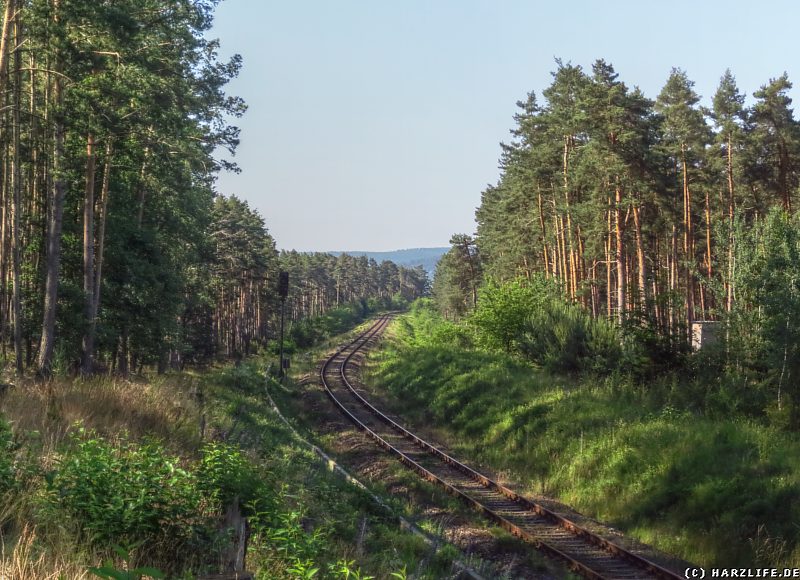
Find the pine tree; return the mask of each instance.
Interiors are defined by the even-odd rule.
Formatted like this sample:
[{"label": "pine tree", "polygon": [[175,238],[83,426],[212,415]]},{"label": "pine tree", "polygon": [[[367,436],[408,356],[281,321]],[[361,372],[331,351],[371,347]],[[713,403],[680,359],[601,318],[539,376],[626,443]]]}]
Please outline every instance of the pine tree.
[{"label": "pine tree", "polygon": [[744,144],[747,115],[744,105],[744,95],[740,93],[730,69],[725,71],[713,100],[713,108],[711,116],[717,129],[715,144],[719,153],[719,157],[724,158],[724,173],[727,192],[726,211],[728,233],[727,244],[727,261],[726,278],[724,283],[726,312],[730,312],[733,304],[734,288],[732,281],[733,273],[734,224],[736,219],[736,191],[738,156]]},{"label": "pine tree", "polygon": [[685,72],[674,68],[656,102],[656,110],[663,116],[664,146],[672,158],[674,164],[677,168],[676,178],[679,174],[683,213],[682,223],[683,243],[683,269],[685,289],[685,319],[689,331],[696,315],[695,307],[696,273],[695,207],[693,193],[695,177],[699,177],[699,170],[706,144],[710,141],[710,134],[702,113],[698,107],[699,97],[693,90],[694,83],[688,79]]}]

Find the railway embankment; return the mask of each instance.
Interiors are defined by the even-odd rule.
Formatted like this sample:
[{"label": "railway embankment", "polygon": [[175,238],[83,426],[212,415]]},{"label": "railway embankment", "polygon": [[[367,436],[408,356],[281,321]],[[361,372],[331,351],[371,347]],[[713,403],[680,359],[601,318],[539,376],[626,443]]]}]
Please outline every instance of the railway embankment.
[{"label": "railway embankment", "polygon": [[590,517],[605,522],[658,549],[702,565],[796,567],[798,563],[797,509],[800,504],[800,444],[794,435],[734,412],[726,416],[703,412],[691,404],[690,386],[655,379],[649,384],[633,383],[621,377],[554,376],[516,358],[463,344],[451,326],[428,309],[417,309],[414,314],[400,319],[389,330],[382,347],[369,356],[363,386],[379,404],[448,446],[459,456],[469,457],[497,473],[502,481],[514,481],[523,492],[544,502],[566,503]]}]

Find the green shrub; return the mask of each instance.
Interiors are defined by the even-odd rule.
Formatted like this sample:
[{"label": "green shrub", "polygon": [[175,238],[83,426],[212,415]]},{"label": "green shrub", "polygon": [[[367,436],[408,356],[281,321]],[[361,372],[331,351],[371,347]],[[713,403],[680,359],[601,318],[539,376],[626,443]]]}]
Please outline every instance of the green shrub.
[{"label": "green shrub", "polygon": [[[253,515],[250,520],[252,534],[251,545],[259,567],[263,569],[271,569],[276,566],[284,567],[291,577],[304,578],[313,578],[319,571],[319,562],[327,544],[325,540],[328,532],[324,527],[319,527],[308,533],[303,526],[304,511],[300,509],[274,509],[274,506],[264,511],[262,502],[256,501],[249,508]],[[287,486],[274,495],[275,505],[289,504]]]},{"label": "green shrub", "polygon": [[607,374],[617,368],[622,358],[622,335],[617,327],[604,319],[595,319],[579,305],[569,302],[563,295],[558,285],[540,275],[527,279],[520,278],[501,284],[489,280],[481,290],[477,307],[468,319],[469,326],[474,329],[477,346],[491,350],[500,350],[523,357],[539,366],[555,372],[591,372]]},{"label": "green shrub", "polygon": [[247,457],[243,455],[240,449],[232,445],[219,442],[213,442],[205,445],[202,450],[202,458],[196,471],[197,482],[200,492],[214,504],[222,507],[228,504],[237,496],[243,505],[267,496],[262,477]]},{"label": "green shrub", "polygon": [[131,544],[160,537],[170,538],[174,542],[192,539],[196,527],[202,523],[200,516],[200,497],[194,475],[180,467],[177,459],[168,456],[160,445],[151,442],[140,446],[123,441],[115,445],[102,440],[94,433],[80,431],[73,445],[59,461],[56,470],[48,479],[49,503],[47,507],[51,515],[58,518],[65,515],[76,523],[90,541],[103,546],[114,544]]},{"label": "green shrub", "polygon": [[500,349],[510,352],[519,351],[523,346],[527,320],[558,291],[542,277],[536,277],[532,280],[518,279],[500,285],[489,279],[480,292],[477,306],[469,318],[469,322],[475,329],[479,345],[491,349]]}]

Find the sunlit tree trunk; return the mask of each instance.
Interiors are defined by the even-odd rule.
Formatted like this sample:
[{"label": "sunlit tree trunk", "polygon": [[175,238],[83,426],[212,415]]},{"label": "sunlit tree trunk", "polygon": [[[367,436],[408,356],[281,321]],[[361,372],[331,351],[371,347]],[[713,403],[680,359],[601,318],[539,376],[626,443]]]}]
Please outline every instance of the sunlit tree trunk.
[{"label": "sunlit tree trunk", "polygon": [[624,224],[622,214],[622,189],[618,184],[615,189],[615,201],[616,203],[614,211],[615,220],[614,227],[616,242],[615,254],[617,266],[617,319],[619,324],[623,323],[625,318],[626,306],[627,264],[624,249]]},{"label": "sunlit tree trunk", "polygon": [[727,165],[728,199],[728,217],[729,233],[728,238],[727,261],[726,302],[726,311],[731,312],[733,304],[733,287],[734,239],[735,205],[732,140],[729,134],[727,142]]},{"label": "sunlit tree trunk", "polygon": [[83,275],[84,311],[87,328],[83,338],[83,352],[81,372],[86,375],[91,374],[93,369],[94,335],[92,331],[93,321],[95,291],[94,287],[95,277],[95,258],[94,254],[95,246],[94,220],[95,204],[95,179],[96,165],[95,142],[94,137],[90,132],[87,138],[87,158],[86,163],[83,226]]},{"label": "sunlit tree trunk", "polygon": [[691,334],[691,326],[694,319],[694,277],[692,271],[692,266],[694,262],[694,236],[691,209],[691,192],[689,187],[688,170],[688,162],[686,156],[686,146],[682,144],[683,189],[684,205],[684,258],[686,262],[684,269],[686,282],[686,301],[685,299],[686,312],[687,332]]},{"label": "sunlit tree trunk", "polygon": [[545,277],[549,279],[550,268],[549,253],[543,208],[541,190],[537,187],[538,206],[539,214],[539,220],[542,238]]},{"label": "sunlit tree trunk", "polygon": [[638,284],[639,299],[641,309],[644,310],[647,302],[647,269],[643,244],[641,228],[640,209],[639,205],[633,205],[632,210],[634,221],[636,250],[637,254]]}]

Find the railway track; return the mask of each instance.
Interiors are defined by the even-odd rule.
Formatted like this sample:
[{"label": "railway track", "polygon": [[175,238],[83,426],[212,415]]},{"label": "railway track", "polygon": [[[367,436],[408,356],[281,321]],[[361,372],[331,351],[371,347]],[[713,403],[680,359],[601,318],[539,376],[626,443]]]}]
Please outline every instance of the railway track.
[{"label": "railway track", "polygon": [[516,536],[532,544],[542,552],[563,562],[576,573],[591,579],[635,579],[646,578],[677,579],[683,577],[592,532],[537,503],[522,496],[453,458],[406,429],[374,407],[354,387],[348,375],[353,357],[373,343],[392,319],[388,315],[380,318],[364,332],[325,361],[320,372],[320,378],[329,398],[354,424],[423,478],[441,486]]}]

